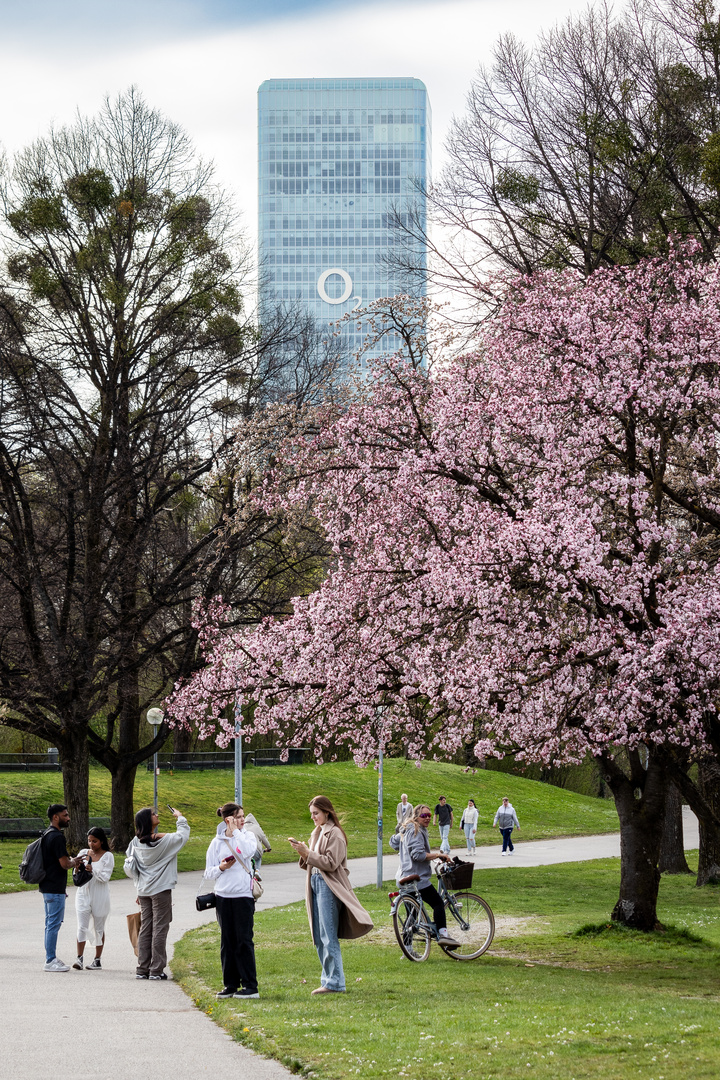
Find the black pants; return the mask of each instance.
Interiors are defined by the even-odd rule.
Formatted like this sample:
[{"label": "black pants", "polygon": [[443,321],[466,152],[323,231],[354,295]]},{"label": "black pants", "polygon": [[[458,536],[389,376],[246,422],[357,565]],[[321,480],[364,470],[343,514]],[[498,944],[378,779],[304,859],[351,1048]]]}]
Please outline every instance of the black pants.
[{"label": "black pants", "polygon": [[433,920],[438,931],[446,927],[446,917],[443,902],[439,894],[434,885],[431,884],[419,890],[423,900],[432,907],[433,913]]},{"label": "black pants", "polygon": [[252,898],[240,897],[223,897],[216,894],[216,915],[221,931],[221,962],[224,986],[231,990],[244,989],[255,993],[258,989],[253,938],[253,927],[255,902]]}]

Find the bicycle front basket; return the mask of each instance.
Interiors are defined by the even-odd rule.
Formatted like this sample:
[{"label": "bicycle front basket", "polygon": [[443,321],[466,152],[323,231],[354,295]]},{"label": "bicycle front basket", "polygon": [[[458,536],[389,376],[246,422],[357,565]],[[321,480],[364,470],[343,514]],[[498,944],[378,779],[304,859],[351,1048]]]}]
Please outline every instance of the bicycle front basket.
[{"label": "bicycle front basket", "polygon": [[450,864],[448,870],[443,872],[443,880],[449,889],[458,890],[463,890],[471,888],[474,866],[473,862],[462,862]]}]

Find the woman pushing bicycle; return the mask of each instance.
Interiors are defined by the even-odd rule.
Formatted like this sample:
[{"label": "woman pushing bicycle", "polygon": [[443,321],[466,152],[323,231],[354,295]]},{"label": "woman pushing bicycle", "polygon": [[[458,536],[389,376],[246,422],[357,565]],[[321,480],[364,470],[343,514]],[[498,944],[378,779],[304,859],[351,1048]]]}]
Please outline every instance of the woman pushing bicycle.
[{"label": "woman pushing bicycle", "polygon": [[417,887],[422,899],[433,909],[433,916],[438,935],[443,945],[456,945],[460,944],[448,933],[444,903],[431,881],[431,861],[437,859],[448,862],[452,861],[451,856],[440,851],[431,850],[427,829],[432,816],[430,808],[423,803],[414,808],[412,816],[389,841],[390,845],[399,852],[400,864],[396,878],[398,885],[418,874]]}]

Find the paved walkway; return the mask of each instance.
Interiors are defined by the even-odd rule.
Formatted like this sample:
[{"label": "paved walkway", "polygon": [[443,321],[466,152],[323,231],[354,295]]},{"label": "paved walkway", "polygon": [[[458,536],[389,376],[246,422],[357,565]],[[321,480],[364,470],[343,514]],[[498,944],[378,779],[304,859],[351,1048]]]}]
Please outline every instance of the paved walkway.
[{"label": "paved walkway", "polygon": [[[118,1080],[196,1080],[197,1076],[222,1077],[250,1073],[254,1080],[285,1080],[292,1075],[279,1063],[259,1057],[235,1042],[194,1005],[176,984],[138,981],[133,978],[135,960],[126,932],[124,915],[136,909],[130,880],[111,882],[113,912],[108,923],[103,972],[43,973],[43,907],[39,892],[0,895],[0,999],[4,1015],[0,1027],[0,1058],[3,1074],[16,1080],[35,1080],[46,1075],[56,1080]],[[499,846],[479,849],[474,861],[479,868],[541,865],[619,856],[619,835],[597,836],[522,843],[520,831],[514,856],[501,858]],[[304,897],[304,875],[293,864],[281,864],[263,868],[265,892],[258,909],[290,903]],[[188,930],[213,919],[214,912],[196,913],[193,902],[202,876],[198,873],[182,873],[174,897],[174,917],[169,938],[171,946]],[[74,956],[74,897],[70,887],[65,922],[60,933],[58,953],[69,964]],[[375,858],[351,860],[351,877],[355,887],[376,882]],[[697,823],[691,814],[685,813],[685,846],[692,849],[698,846]],[[384,879],[394,876],[398,860],[391,854],[384,859]]]}]

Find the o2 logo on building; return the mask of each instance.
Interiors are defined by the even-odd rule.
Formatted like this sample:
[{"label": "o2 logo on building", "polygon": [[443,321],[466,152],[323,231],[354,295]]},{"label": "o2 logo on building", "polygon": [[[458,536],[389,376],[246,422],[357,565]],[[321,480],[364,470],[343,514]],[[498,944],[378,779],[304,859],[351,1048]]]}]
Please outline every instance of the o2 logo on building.
[{"label": "o2 logo on building", "polygon": [[[317,281],[317,291],[322,301],[334,305],[345,303],[351,296],[353,289],[353,282],[348,272],[340,268],[331,268],[322,272]],[[339,276],[343,280],[344,287],[341,295],[335,297],[329,296],[326,290],[326,284],[329,278],[335,275]],[[356,302],[352,310],[359,308],[362,302],[360,295],[352,297]]]}]

